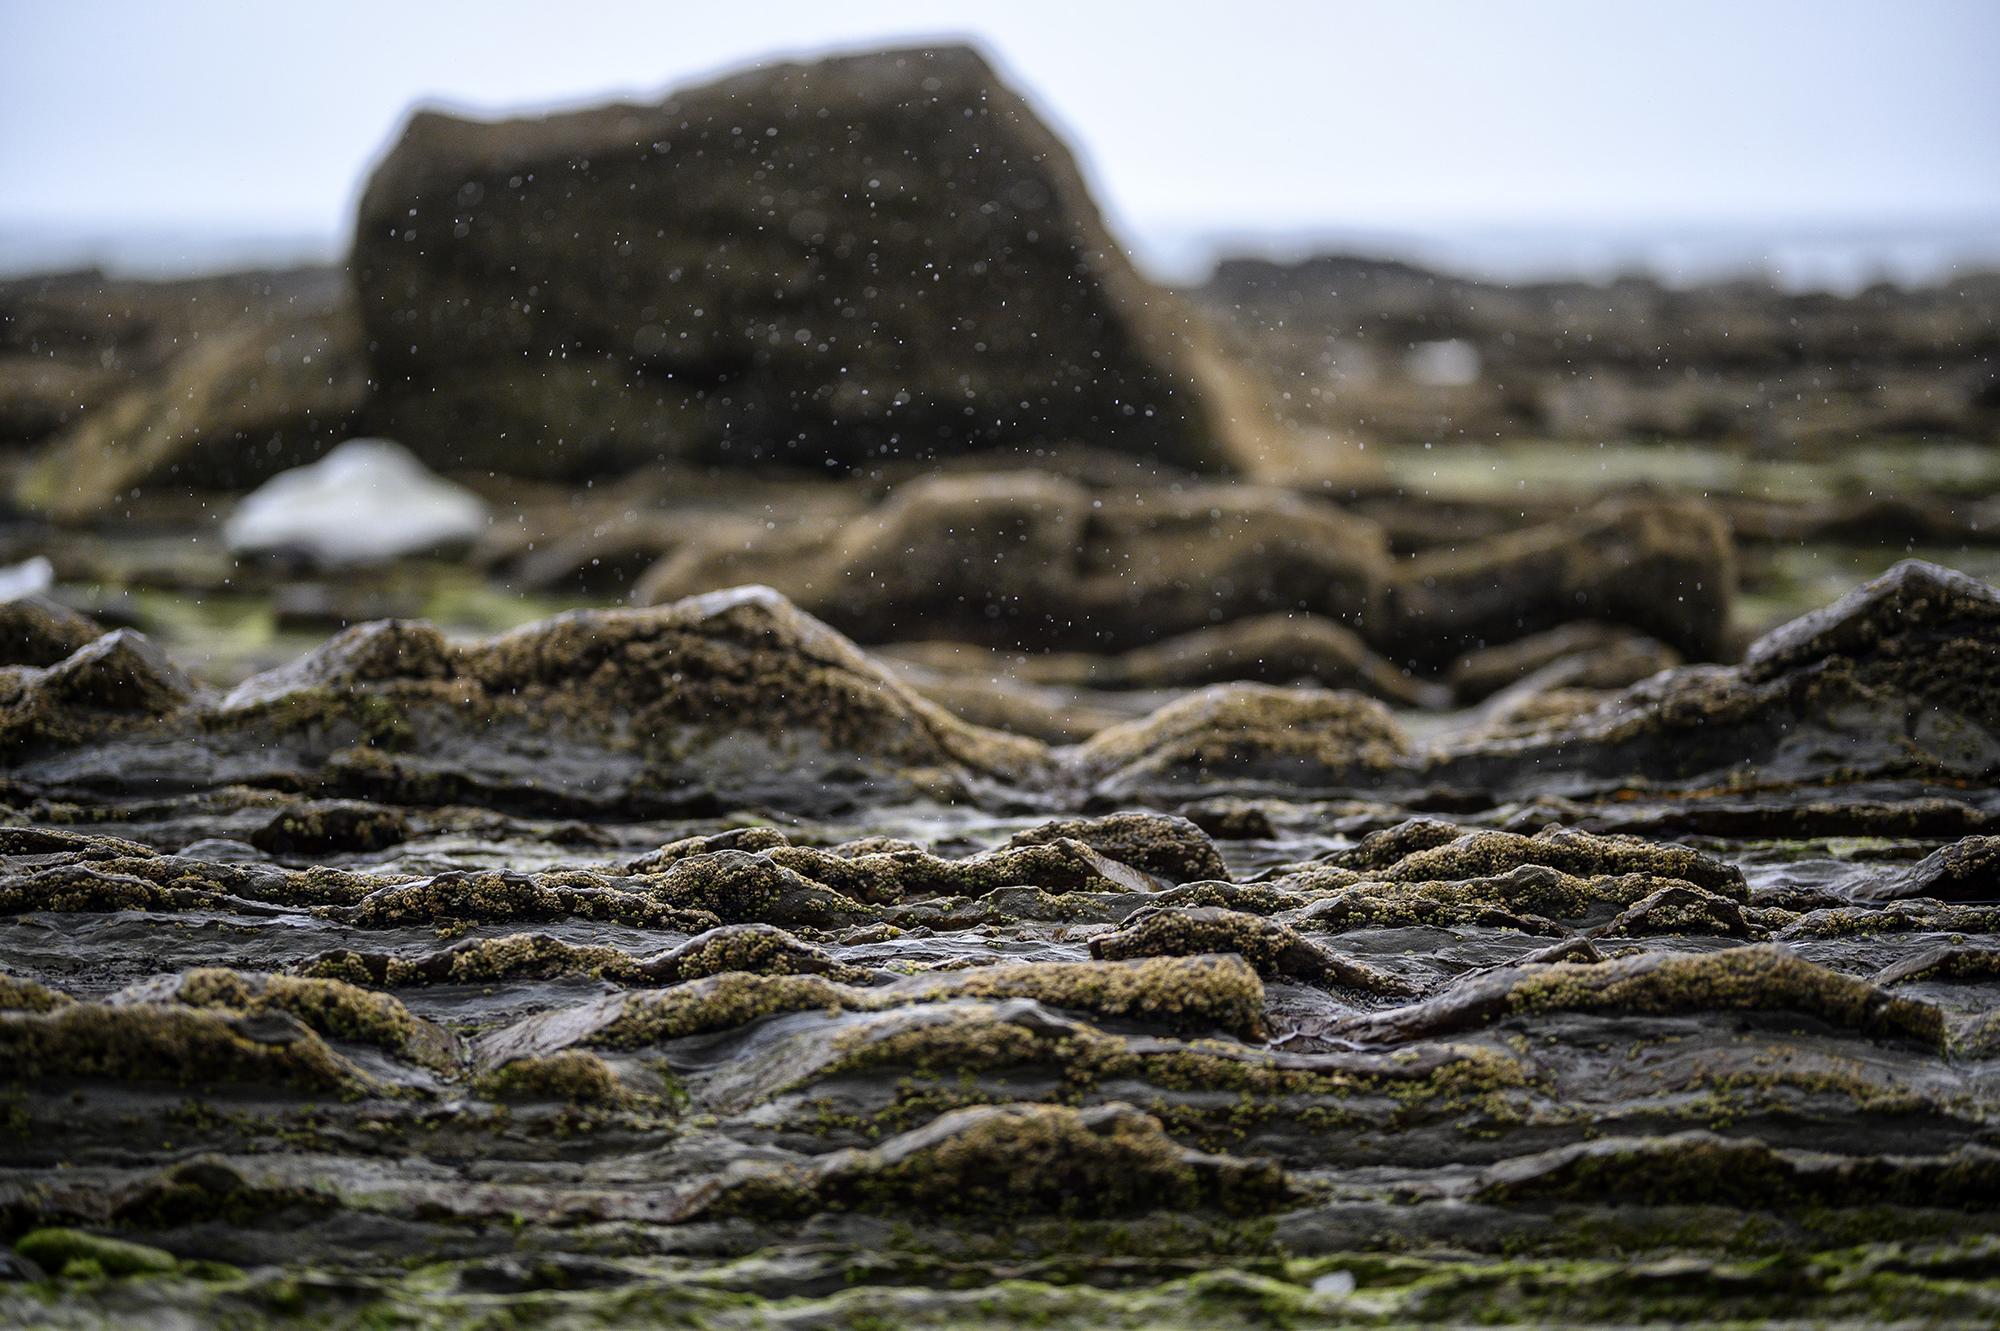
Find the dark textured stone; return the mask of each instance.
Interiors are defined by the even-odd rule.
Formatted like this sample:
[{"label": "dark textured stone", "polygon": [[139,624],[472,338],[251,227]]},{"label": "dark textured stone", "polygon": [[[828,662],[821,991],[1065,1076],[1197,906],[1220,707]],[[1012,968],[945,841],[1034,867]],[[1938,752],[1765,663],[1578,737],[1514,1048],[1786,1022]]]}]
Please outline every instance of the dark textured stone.
[{"label": "dark textured stone", "polygon": [[352,264],[382,394],[379,428],[439,464],[571,477],[627,468],[666,455],[725,462],[860,466],[889,454],[924,457],[979,448],[1087,441],[1184,467],[1231,470],[1254,461],[1258,415],[1174,300],[1141,280],[1106,231],[1068,150],[973,50],[948,47],[857,55],[750,70],[647,106],[623,105],[490,124],[419,111],[371,179],[360,206]]}]

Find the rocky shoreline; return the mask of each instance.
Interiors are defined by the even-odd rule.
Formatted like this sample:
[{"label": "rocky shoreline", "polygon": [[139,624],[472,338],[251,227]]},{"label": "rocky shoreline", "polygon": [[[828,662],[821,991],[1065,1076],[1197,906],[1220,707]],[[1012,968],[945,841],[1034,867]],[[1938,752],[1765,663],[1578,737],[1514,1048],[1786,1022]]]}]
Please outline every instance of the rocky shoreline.
[{"label": "rocky shoreline", "polygon": [[663,98],[503,121],[415,113],[365,183],[344,267],[148,282],[59,273],[0,283],[0,1324],[42,1327],[1184,1327],[1687,1324],[1988,1326],[2000,1319],[2000,441],[1993,277],[1838,297],[1759,286],[1483,285],[1380,260],[1230,261],[1189,291],[1154,288],[1119,250],[1064,143],[974,50],[945,46],[767,65]]},{"label": "rocky shoreline", "polygon": [[173,1309],[203,1322],[486,1325],[504,1314],[610,1326],[670,1315],[703,1325],[1266,1324],[1275,1319],[1656,1321],[1694,1314],[1787,1322],[1991,1317],[2000,816],[2000,595],[1981,582],[1915,562],[1754,644],[1739,667],[1683,666],[1501,733],[1409,737],[1384,705],[1353,693],[1219,685],[1065,746],[968,725],[771,590],[717,593],[649,610],[579,612],[471,644],[414,624],[368,625],[227,692],[193,683],[140,637],[42,615],[37,659],[4,671],[7,825],[0,828],[0,1039],[11,1081],[1,1190],[15,1274],[63,1280],[0,1285],[7,1319],[96,1325]]}]

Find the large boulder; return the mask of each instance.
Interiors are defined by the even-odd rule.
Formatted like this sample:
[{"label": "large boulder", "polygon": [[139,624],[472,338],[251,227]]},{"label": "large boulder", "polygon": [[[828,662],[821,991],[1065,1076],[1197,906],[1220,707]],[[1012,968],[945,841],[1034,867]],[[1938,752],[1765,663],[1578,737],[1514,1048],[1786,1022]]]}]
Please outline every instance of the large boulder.
[{"label": "large boulder", "polygon": [[1083,440],[1185,467],[1228,470],[1254,462],[1267,420],[1177,303],[1142,280],[1109,236],[1068,149],[973,50],[950,47],[875,53],[756,69],[646,105],[620,105],[497,123],[420,111],[372,176],[360,205],[352,266],[381,393],[377,426],[437,464],[570,478],[626,468],[666,455],[719,462],[793,461],[814,467]]}]

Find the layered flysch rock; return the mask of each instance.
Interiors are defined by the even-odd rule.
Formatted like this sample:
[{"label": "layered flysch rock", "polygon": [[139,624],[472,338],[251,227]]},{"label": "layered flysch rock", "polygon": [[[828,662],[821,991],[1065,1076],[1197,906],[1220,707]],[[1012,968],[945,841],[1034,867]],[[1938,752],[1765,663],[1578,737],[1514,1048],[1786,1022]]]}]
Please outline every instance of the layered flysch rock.
[{"label": "layered flysch rock", "polygon": [[484,642],[456,646],[429,625],[389,621],[357,627],[289,666],[251,679],[225,694],[197,693],[137,635],[120,630],[47,669],[17,668],[0,675],[0,732],[16,742],[15,777],[56,788],[180,791],[240,783],[367,793],[415,803],[458,799],[596,810],[696,807],[717,802],[822,803],[964,790],[971,783],[1031,784],[1046,754],[1040,745],[966,725],[913,694],[846,641],[766,590],[745,589],[692,598],[655,611],[576,611]]},{"label": "layered flysch rock", "polygon": [[1577,790],[1621,782],[1635,785],[1766,784],[1892,776],[1980,782],[2000,773],[2000,593],[1987,583],[1921,561],[1905,561],[1832,605],[1775,630],[1752,645],[1740,667],[1690,666],[1660,673],[1581,715],[1523,735],[1440,755],[1430,773],[1440,782],[1535,793]]},{"label": "layered flysch rock", "polygon": [[645,574],[635,591],[640,601],[666,601],[717,585],[753,581],[774,586],[805,609],[866,642],[945,636],[1003,647],[1119,649],[1257,613],[1306,612],[1372,624],[1388,574],[1387,546],[1378,529],[1328,506],[1277,489],[1191,485],[1101,496],[1073,481],[1030,472],[924,478],[899,488],[875,511],[839,530],[809,536],[783,529],[765,531],[748,543],[733,533],[696,536]]},{"label": "layered flysch rock", "polygon": [[1067,149],[974,51],[942,46],[765,66],[660,101],[487,124],[428,110],[415,116],[372,176],[359,208],[352,265],[379,389],[377,426],[438,466],[572,477],[624,470],[660,458],[854,467],[891,455],[923,458],[982,448],[1064,444],[1080,439],[1184,468],[1238,470],[1259,462],[1263,416],[1175,300],[1141,280],[1107,232]]},{"label": "layered flysch rock", "polygon": [[[765,583],[864,643],[939,638],[1012,649],[1122,652],[1181,635],[1279,615],[1333,620],[1380,654],[1422,671],[1441,671],[1462,653],[1591,620],[1636,628],[1694,659],[1716,659],[1723,650],[1737,576],[1726,524],[1701,502],[1614,500],[1576,516],[1412,560],[1391,559],[1387,534],[1376,524],[1309,495],[1273,488],[1187,484],[1096,488],[1036,472],[933,476],[910,481],[856,520],[822,528],[764,524],[692,532],[637,581],[635,599],[654,604],[736,581]],[[1141,658],[1117,684],[1195,684],[1193,660],[1172,676],[1165,663]],[[1303,657],[1310,670],[1328,649],[1323,641],[1271,642],[1271,670]],[[1255,668],[1248,653],[1214,642],[1236,668]]]},{"label": "layered flysch rock", "polygon": [[[1188,820],[1146,811],[961,829],[934,850],[883,830],[851,839],[817,822],[531,824],[482,807],[411,808],[391,831],[362,832],[390,811],[239,790],[193,800],[38,804],[0,828],[0,1057],[10,1118],[0,1154],[1,1319],[107,1327],[169,1312],[193,1324],[358,1325],[556,1317],[583,1325],[897,1318],[900,1325],[1265,1325],[1292,1322],[1679,1324],[1698,1316],[1868,1326],[1887,1316],[1974,1326],[1998,1309],[1994,1064],[2000,1033],[2000,887],[1990,882],[1992,837],[1879,839],[1847,848],[1785,837],[1786,804],[1734,805],[1752,840],[1673,841],[1569,829],[1504,808],[1452,820],[1375,804],[1266,801],[1259,836],[1212,839]],[[283,824],[278,860],[217,834]],[[1860,620],[1844,613],[1816,626],[1850,644]],[[398,667],[349,659],[350,686]]]},{"label": "layered flysch rock", "polygon": [[[1140,718],[1109,724],[1078,745],[1061,745],[964,723],[769,588],[749,588],[688,598],[653,610],[577,611],[481,642],[456,645],[427,625],[386,621],[349,630],[299,661],[220,694],[197,689],[139,635],[121,629],[52,664],[0,667],[0,732],[9,742],[8,779],[37,792],[191,792],[240,784],[411,804],[476,801],[533,811],[645,816],[745,804],[806,811],[931,797],[992,807],[1074,808],[1265,793],[1285,796],[1444,793],[1453,800],[1583,796],[1611,791],[1897,780],[1984,782],[2000,770],[2000,594],[1974,579],[1915,561],[1753,644],[1743,665],[1669,668],[1623,691],[1563,690],[1528,697],[1507,724],[1414,740],[1384,704],[1350,691],[1226,683],[1183,695]],[[74,631],[44,614],[31,627],[44,636]]]}]

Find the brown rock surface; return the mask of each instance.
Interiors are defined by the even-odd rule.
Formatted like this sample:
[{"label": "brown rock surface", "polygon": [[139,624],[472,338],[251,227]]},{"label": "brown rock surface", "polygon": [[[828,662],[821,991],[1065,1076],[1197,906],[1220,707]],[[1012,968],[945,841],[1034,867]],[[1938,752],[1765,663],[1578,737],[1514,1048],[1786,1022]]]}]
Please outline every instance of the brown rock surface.
[{"label": "brown rock surface", "polygon": [[517,474],[582,476],[629,468],[660,456],[858,468],[880,458],[1086,441],[1187,467],[1237,471],[1257,464],[1265,447],[1260,415],[1190,313],[1139,278],[1109,235],[1066,148],[973,50],[947,47],[845,56],[747,71],[648,105],[621,105],[489,124],[420,111],[373,175],[360,206],[352,266],[382,391],[380,428],[443,468],[477,463]]}]

